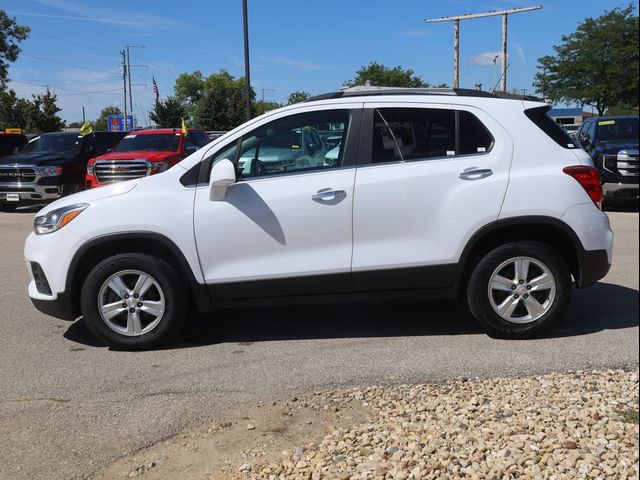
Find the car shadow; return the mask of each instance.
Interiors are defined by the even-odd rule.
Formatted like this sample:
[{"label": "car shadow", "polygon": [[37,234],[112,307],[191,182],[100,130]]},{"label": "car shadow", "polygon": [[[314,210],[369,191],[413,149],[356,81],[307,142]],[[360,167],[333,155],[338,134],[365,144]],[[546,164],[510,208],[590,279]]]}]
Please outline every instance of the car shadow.
[{"label": "car shadow", "polygon": [[[478,325],[460,302],[452,301],[415,301],[357,302],[251,308],[221,309],[191,320],[179,338],[162,349],[186,348],[223,343],[237,343],[316,339],[388,337],[405,337],[484,334],[482,327]],[[556,338],[590,334],[605,330],[638,327],[639,302],[637,290],[609,283],[598,283],[588,290],[575,290],[567,316],[538,338]],[[91,335],[82,319],[71,325],[64,335],[67,339],[90,346],[105,346]]]}]

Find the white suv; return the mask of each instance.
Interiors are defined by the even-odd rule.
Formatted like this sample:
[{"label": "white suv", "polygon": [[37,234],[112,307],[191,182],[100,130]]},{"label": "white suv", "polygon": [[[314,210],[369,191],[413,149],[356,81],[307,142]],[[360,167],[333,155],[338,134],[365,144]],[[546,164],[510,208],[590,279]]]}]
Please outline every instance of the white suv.
[{"label": "white suv", "polygon": [[[269,112],[229,132],[162,174],[82,192],[55,202],[37,213],[33,232],[26,241],[25,254],[31,278],[28,290],[33,304],[44,313],[71,320],[82,315],[94,335],[112,346],[135,349],[152,347],[173,338],[190,312],[204,312],[216,307],[279,300],[362,298],[416,295],[456,297],[467,303],[474,317],[495,335],[521,338],[535,334],[565,313],[574,281],[578,288],[592,284],[608,273],[612,252],[612,231],[598,204],[602,199],[600,180],[590,158],[546,115],[547,105],[530,99],[497,97],[483,92],[456,90],[353,88]],[[325,162],[291,162],[275,169],[261,159],[261,146],[274,137],[309,129],[341,135],[338,152]],[[239,158],[252,160],[252,169],[238,169]],[[286,145],[294,152],[302,146]]]}]

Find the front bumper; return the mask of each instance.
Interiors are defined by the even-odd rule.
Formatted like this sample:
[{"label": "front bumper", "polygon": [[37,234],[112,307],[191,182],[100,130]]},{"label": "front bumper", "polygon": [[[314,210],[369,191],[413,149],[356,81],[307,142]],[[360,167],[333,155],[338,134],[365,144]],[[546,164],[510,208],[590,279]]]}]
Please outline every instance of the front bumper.
[{"label": "front bumper", "polygon": [[[80,246],[82,239],[71,231],[68,226],[54,233],[43,235],[30,234],[25,243],[24,254],[29,275],[28,294],[33,305],[40,311],[48,315],[63,319],[70,320],[77,318],[77,307],[73,302],[74,297],[67,282],[67,274],[73,254]],[[39,288],[35,277],[40,275],[44,277],[49,289]],[[41,271],[34,276],[34,264],[38,265]]]},{"label": "front bumper", "polygon": [[603,184],[603,191],[605,198],[609,199],[626,200],[637,200],[639,197],[639,185],[630,183],[611,183],[607,182]]},{"label": "front bumper", "polygon": [[7,194],[18,194],[19,198],[19,201],[30,201],[55,200],[61,198],[62,194],[62,187],[57,185],[46,185],[17,183],[0,183],[0,202],[7,202]]}]

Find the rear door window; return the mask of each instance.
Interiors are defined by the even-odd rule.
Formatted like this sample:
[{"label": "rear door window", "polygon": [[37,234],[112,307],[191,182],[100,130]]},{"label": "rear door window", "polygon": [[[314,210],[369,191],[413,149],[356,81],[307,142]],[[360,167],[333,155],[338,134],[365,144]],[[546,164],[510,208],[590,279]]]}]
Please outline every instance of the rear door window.
[{"label": "rear door window", "polygon": [[490,151],[493,144],[493,138],[489,131],[475,115],[468,111],[428,108],[382,108],[374,110],[374,116],[371,163],[379,163],[400,161],[423,160],[433,158],[451,157],[460,155],[481,154]]}]

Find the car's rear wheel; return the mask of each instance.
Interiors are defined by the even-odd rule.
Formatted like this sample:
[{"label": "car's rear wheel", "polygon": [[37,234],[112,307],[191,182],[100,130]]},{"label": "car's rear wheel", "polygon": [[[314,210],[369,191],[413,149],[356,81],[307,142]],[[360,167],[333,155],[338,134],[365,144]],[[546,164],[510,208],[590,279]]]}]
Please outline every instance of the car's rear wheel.
[{"label": "car's rear wheel", "polygon": [[117,255],[104,260],[94,267],[85,280],[81,294],[81,309],[88,328],[98,338],[113,347],[132,349],[144,349],[158,346],[174,337],[182,325],[186,315],[186,292],[179,274],[172,266],[160,259],[146,254],[131,253]]},{"label": "car's rear wheel", "polygon": [[492,334],[516,338],[526,338],[537,334],[564,314],[568,305],[572,289],[571,276],[566,263],[555,250],[541,243],[533,242],[515,242],[498,247],[485,255],[477,264],[471,276],[468,287],[467,298],[470,309],[475,318],[489,330]]}]

